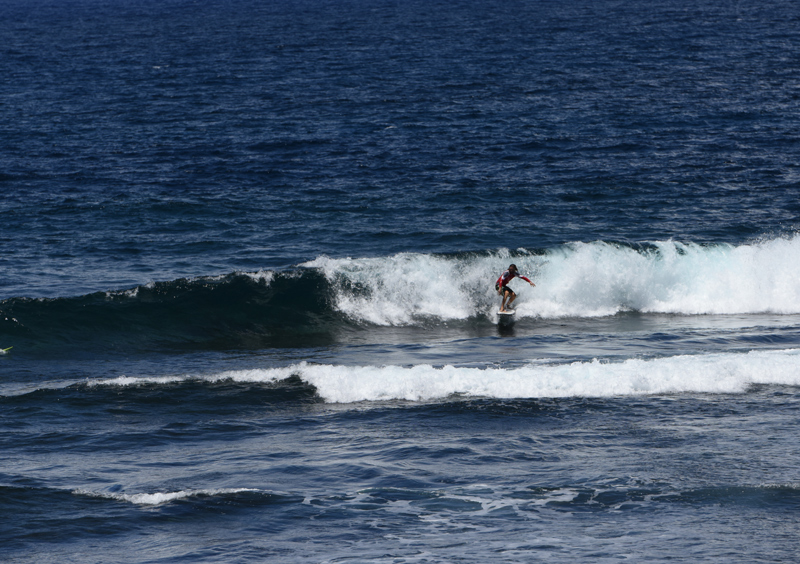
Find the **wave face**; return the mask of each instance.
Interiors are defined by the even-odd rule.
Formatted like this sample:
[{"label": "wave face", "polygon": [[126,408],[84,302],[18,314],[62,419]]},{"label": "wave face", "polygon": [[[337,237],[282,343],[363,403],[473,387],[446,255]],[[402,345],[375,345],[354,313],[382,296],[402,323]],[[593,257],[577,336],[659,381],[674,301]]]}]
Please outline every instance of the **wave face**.
[{"label": "wave face", "polygon": [[284,273],[261,272],[252,274],[235,273],[225,276],[196,278],[153,283],[122,291],[100,292],[72,298],[38,299],[15,298],[0,303],[0,334],[5,336],[4,342],[28,341],[25,348],[92,346],[107,349],[131,350],[165,346],[212,348],[279,346],[287,344],[299,335],[310,341],[324,337],[336,321],[336,312],[329,307],[327,282],[312,271],[293,271]]},{"label": "wave face", "polygon": [[493,322],[499,299],[493,287],[496,277],[512,262],[537,284],[533,289],[520,279],[511,283],[519,297],[515,305],[520,318],[600,317],[625,312],[684,314],[800,314],[800,236],[742,245],[704,245],[666,241],[635,245],[602,242],[572,243],[546,250],[506,250],[446,255],[403,253],[385,257],[351,259],[322,257],[282,272],[236,273],[224,276],[157,282],[130,289],[66,298],[44,299],[11,298],[0,303],[0,334],[10,346],[24,339],[32,346],[95,346],[121,349],[178,346],[222,348],[284,346],[302,336],[305,343],[325,343],[343,329],[371,326],[425,326],[461,321]]}]

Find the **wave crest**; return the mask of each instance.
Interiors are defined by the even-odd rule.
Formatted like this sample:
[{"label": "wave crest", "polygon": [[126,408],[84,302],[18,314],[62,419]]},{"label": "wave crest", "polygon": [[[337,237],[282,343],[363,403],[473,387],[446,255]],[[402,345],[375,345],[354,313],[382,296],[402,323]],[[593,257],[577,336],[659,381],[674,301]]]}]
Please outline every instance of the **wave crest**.
[{"label": "wave crest", "polygon": [[320,271],[331,284],[336,308],[353,319],[380,325],[410,325],[425,319],[454,320],[491,315],[500,301],[493,287],[496,279],[512,260],[537,285],[534,289],[518,279],[510,284],[519,296],[516,305],[519,316],[548,318],[607,316],[626,311],[696,315],[701,314],[800,313],[800,236],[789,239],[777,239],[746,245],[705,245],[664,241],[634,246],[604,242],[572,243],[542,252],[523,250],[449,256],[406,253],[383,258],[337,259],[322,257],[303,265]]}]

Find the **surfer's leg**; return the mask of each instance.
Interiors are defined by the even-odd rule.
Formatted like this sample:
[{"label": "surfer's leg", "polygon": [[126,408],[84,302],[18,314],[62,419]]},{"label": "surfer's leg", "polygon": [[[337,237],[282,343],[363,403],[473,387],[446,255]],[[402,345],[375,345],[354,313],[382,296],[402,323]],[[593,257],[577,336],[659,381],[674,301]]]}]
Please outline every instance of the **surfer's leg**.
[{"label": "surfer's leg", "polygon": [[[505,311],[507,306],[510,305],[510,302],[513,301],[514,293],[510,289],[506,288],[503,294],[503,298],[500,311]],[[509,302],[509,297],[511,299]]]},{"label": "surfer's leg", "polygon": [[507,295],[509,299],[507,301],[504,308],[510,308],[512,303],[513,303],[517,296],[514,292],[509,290],[508,294]]}]

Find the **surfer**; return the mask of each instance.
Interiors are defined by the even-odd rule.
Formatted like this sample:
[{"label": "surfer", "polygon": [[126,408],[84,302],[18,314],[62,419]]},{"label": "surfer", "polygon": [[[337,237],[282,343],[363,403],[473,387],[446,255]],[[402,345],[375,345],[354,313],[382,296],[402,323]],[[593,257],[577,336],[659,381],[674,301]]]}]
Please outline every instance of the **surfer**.
[{"label": "surfer", "polygon": [[519,273],[515,264],[511,264],[508,268],[496,281],[495,288],[502,297],[500,312],[505,312],[515,299],[516,295],[510,287],[508,287],[508,283],[515,278],[518,277],[528,282],[532,286],[536,286],[533,282]]}]

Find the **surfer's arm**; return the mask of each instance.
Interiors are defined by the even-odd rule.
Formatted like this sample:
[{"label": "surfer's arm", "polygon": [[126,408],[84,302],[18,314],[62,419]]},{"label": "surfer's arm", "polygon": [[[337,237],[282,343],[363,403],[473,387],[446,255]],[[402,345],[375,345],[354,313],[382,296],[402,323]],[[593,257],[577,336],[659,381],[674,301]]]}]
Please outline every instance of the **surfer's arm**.
[{"label": "surfer's arm", "polygon": [[531,286],[535,286],[535,285],[531,280],[524,276],[520,275],[518,275],[518,277],[528,282]]}]

